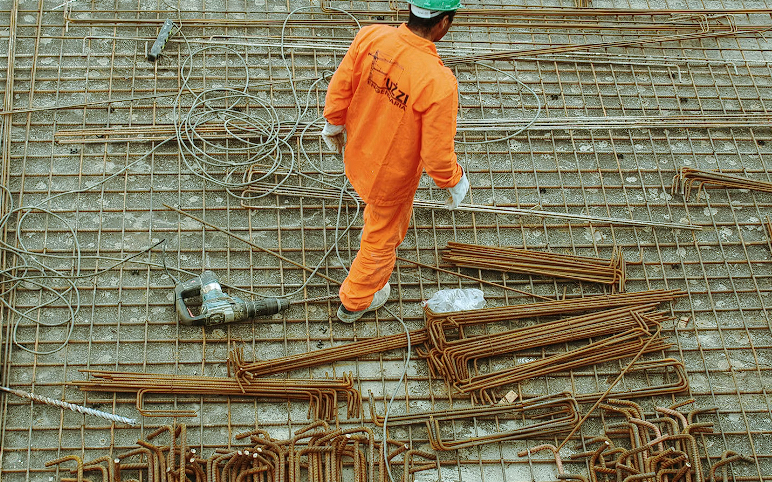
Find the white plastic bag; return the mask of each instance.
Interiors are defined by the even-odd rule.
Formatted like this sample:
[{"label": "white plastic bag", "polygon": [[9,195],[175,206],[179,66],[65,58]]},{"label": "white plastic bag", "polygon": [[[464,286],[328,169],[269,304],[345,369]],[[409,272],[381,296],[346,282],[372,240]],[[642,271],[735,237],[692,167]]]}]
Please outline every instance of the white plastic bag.
[{"label": "white plastic bag", "polygon": [[438,313],[479,309],[484,307],[485,303],[483,292],[478,289],[448,289],[441,290],[434,294],[429,300],[422,302],[422,306],[428,306],[433,312]]}]

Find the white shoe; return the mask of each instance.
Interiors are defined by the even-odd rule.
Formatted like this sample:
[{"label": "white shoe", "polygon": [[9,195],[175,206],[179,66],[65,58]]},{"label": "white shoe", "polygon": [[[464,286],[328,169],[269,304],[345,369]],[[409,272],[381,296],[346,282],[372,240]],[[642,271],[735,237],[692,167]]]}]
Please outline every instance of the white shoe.
[{"label": "white shoe", "polygon": [[347,323],[353,323],[362,317],[365,313],[376,310],[383,306],[389,298],[390,292],[390,285],[388,282],[386,285],[375,293],[372,302],[366,309],[358,311],[350,311],[341,304],[337,312],[337,315],[340,321]]}]

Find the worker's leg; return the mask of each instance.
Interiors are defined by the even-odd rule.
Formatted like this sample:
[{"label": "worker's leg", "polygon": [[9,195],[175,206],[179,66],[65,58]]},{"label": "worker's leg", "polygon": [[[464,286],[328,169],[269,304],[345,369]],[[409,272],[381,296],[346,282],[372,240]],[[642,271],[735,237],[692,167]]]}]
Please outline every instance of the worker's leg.
[{"label": "worker's leg", "polygon": [[339,293],[342,304],[350,311],[359,311],[368,308],[373,299],[374,293],[385,286],[393,270],[396,258],[396,248],[403,240],[406,235],[412,211],[412,203],[407,203],[395,206],[379,206],[368,204],[364,211],[364,225],[360,249],[351,267],[349,274],[342,284]]}]

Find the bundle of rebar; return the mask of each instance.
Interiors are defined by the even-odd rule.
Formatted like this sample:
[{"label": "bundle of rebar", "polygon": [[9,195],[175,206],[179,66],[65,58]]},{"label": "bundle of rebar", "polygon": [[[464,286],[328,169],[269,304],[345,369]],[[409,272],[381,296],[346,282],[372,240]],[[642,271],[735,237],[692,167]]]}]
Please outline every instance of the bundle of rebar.
[{"label": "bundle of rebar", "polygon": [[[510,368],[477,375],[463,380],[456,381],[453,385],[455,389],[461,393],[473,393],[474,398],[489,403],[495,402],[495,397],[490,394],[489,390],[504,386],[508,386],[529,379],[567,371],[573,369],[633,357],[641,351],[648,353],[664,350],[670,347],[661,337],[653,335],[645,335],[636,329],[627,332],[591,342],[584,346],[523,363]],[[650,342],[651,337],[655,338]]]},{"label": "bundle of rebar", "polygon": [[353,376],[349,373],[338,379],[329,378],[309,379],[263,378],[252,380],[247,384],[238,383],[237,378],[138,373],[92,370],[82,370],[92,377],[88,380],[71,382],[83,391],[126,392],[137,392],[137,408],[143,416],[194,416],[196,412],[184,411],[151,411],[144,408],[143,399],[146,394],[153,394],[223,396],[240,396],[264,399],[309,400],[309,416],[316,419],[329,420],[337,418],[339,400],[347,400],[347,418],[359,417],[361,410],[361,394],[353,385]]},{"label": "bundle of rebar", "polygon": [[647,333],[649,328],[669,318],[663,313],[649,313],[657,304],[653,303],[632,308],[624,307],[556,320],[498,333],[462,338],[445,342],[430,349],[427,355],[430,370],[434,376],[441,376],[450,381],[464,380],[470,378],[469,365],[474,365],[477,360],[519,351],[541,348],[546,346],[604,336],[636,329]]},{"label": "bundle of rebar", "polygon": [[624,291],[625,279],[625,264],[621,251],[615,247],[610,260],[581,256],[545,252],[507,247],[496,247],[454,242],[448,242],[442,256],[443,260],[459,267],[501,271],[591,282],[617,286],[620,291]]},{"label": "bundle of rebar", "polygon": [[[382,444],[369,428],[332,429],[326,424],[318,422],[299,430],[288,440],[272,438],[264,429],[235,435],[237,440],[248,439],[248,444],[235,447],[231,445],[217,449],[207,458],[188,443],[186,425],[163,426],[137,441],[138,447],[112,457],[108,455],[86,462],[76,455],[70,455],[46,462],[48,467],[71,461],[77,464],[70,472],[77,475],[77,482],[85,482],[84,473],[97,471],[105,482],[119,482],[123,480],[145,480],[149,482],[160,482],[194,480],[201,482],[270,482],[370,482],[387,480],[386,467],[401,467],[401,481],[410,482],[416,472],[426,470],[439,470],[439,462],[436,455],[418,450],[412,450],[403,443],[387,440],[388,447],[382,452]],[[167,432],[170,442],[161,445],[154,440]]]},{"label": "bundle of rebar", "polygon": [[[407,347],[409,337],[404,333],[365,339],[354,342],[270,360],[248,362],[243,359],[243,350],[238,349],[231,352],[229,363],[234,367],[236,378],[242,381],[245,386],[258,381],[257,377],[296,370],[321,365],[331,364],[339,361],[356,359],[367,355],[386,352]],[[425,343],[428,339],[427,330],[417,330],[409,332],[410,342],[413,346]]]},{"label": "bundle of rebar", "polygon": [[[439,374],[444,366],[442,359],[436,359],[447,347],[462,346],[466,340],[483,340],[485,336],[471,337],[464,334],[464,328],[480,324],[509,322],[531,318],[587,312],[591,312],[590,318],[598,316],[599,310],[608,310],[621,307],[625,310],[632,308],[672,301],[687,294],[679,290],[651,290],[642,292],[601,295],[537,303],[480,309],[461,312],[435,313],[425,306],[428,331],[430,338],[426,352],[419,350],[419,354],[427,359],[430,369]],[[657,385],[648,384],[637,388],[628,388],[612,393],[632,398],[681,393],[688,389],[688,381],[683,363],[671,358],[667,359],[639,361],[630,368],[629,373],[643,373],[648,381],[652,377],[662,378],[662,383]],[[581,403],[591,402],[598,399],[603,393],[574,393],[574,397]],[[533,330],[561,323],[562,320],[532,326]],[[499,397],[490,392],[489,400],[496,401]],[[520,346],[514,345],[510,351],[515,352]],[[476,353],[469,351],[473,358],[479,358]],[[575,317],[568,320],[580,320],[584,317]],[[500,337],[500,333],[488,337],[493,338]],[[505,333],[517,332],[513,330]]]},{"label": "bundle of rebar", "polygon": [[[434,450],[457,450],[489,443],[535,438],[549,437],[566,433],[573,428],[579,419],[577,402],[568,392],[532,398],[515,402],[456,409],[446,409],[400,415],[391,414],[388,419],[389,427],[418,424],[426,424],[428,440]],[[495,430],[485,435],[477,434],[473,437],[448,439],[445,434],[452,431],[441,430],[441,423],[472,420],[476,423],[495,418],[497,429],[503,426],[507,429]],[[383,427],[385,417],[378,415],[375,406],[375,402],[371,392],[369,400],[371,419],[377,426]],[[518,427],[511,428],[512,424]]]},{"label": "bundle of rebar", "polygon": [[705,170],[682,166],[679,170],[678,174],[674,177],[671,189],[672,194],[678,193],[682,194],[685,200],[689,200],[693,188],[696,183],[697,195],[697,200],[699,201],[701,191],[709,185],[728,188],[752,190],[771,193],[772,191],[772,182],[758,180],[732,174],[723,173],[715,171]]},{"label": "bundle of rebar", "polygon": [[[607,423],[604,435],[586,441],[586,445],[595,448],[585,452],[573,454],[571,459],[586,459],[590,470],[590,481],[625,481],[668,480],[672,482],[687,481],[716,481],[716,470],[732,462],[750,459],[730,451],[725,451],[718,462],[711,467],[708,474],[704,474],[696,435],[700,433],[713,433],[711,422],[696,422],[695,417],[700,414],[714,412],[716,408],[696,409],[684,414],[677,410],[684,403],[669,407],[656,407],[657,417],[647,420],[643,410],[638,404],[625,400],[610,399],[600,406],[609,416],[620,415],[626,419],[620,423]],[[555,453],[557,464],[561,467],[559,454]]]},{"label": "bundle of rebar", "polygon": [[[638,293],[623,293],[458,312],[436,313],[426,308],[427,330],[429,337],[425,350],[416,351],[421,356],[426,358],[432,375],[444,378],[447,384],[462,393],[472,393],[475,399],[494,404],[498,399],[493,390],[531,378],[635,356],[646,345],[645,353],[660,351],[668,347],[664,340],[651,330],[672,318],[664,313],[655,311],[657,304],[686,295],[680,290],[654,290]],[[572,343],[573,349],[551,354],[513,367],[484,374],[475,373],[477,360],[538,349],[543,350],[552,345]],[[464,332],[466,327],[488,323],[498,323],[565,314],[575,314],[570,317],[538,323],[493,334],[470,336]],[[661,388],[666,394],[684,390],[684,383],[664,384]],[[652,387],[652,393],[658,393],[659,387]],[[587,344],[575,347],[585,339]],[[587,394],[590,399],[598,394]],[[648,366],[642,361],[642,370]],[[648,368],[656,368],[662,365],[652,365]],[[641,393],[650,393],[644,388]]]}]

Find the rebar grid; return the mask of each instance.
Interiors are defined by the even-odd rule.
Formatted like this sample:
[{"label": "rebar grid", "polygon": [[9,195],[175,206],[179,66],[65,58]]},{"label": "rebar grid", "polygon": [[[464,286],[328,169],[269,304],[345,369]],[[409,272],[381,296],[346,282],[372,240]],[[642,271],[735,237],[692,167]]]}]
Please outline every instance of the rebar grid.
[{"label": "rebar grid", "polygon": [[[729,466],[735,480],[769,480],[772,472],[770,376],[772,332],[768,314],[770,241],[763,226],[772,204],[770,194],[711,188],[708,198],[686,202],[669,192],[671,180],[682,165],[772,181],[766,159],[771,149],[767,104],[772,88],[768,42],[763,37],[713,38],[561,53],[537,49],[678,34],[680,23],[696,23],[694,17],[666,25],[654,15],[603,16],[616,32],[583,15],[557,19],[544,13],[526,18],[493,15],[483,21],[461,18],[439,50],[447,57],[514,49],[535,50],[526,57],[494,63],[535,89],[544,103],[542,121],[508,142],[456,146],[460,160],[471,177],[473,203],[698,224],[705,229],[692,233],[487,214],[417,211],[399,256],[436,266],[447,241],[527,248],[574,255],[609,258],[617,245],[627,259],[627,290],[682,289],[690,295],[674,304],[675,323],[663,332],[676,347],[664,353],[684,361],[692,395],[700,406],[718,406],[713,433],[697,435],[714,465],[729,448],[754,460]],[[0,16],[10,35],[0,36],[1,82],[5,83],[3,180],[19,206],[92,183],[139,159],[154,142],[62,143],[54,135],[69,129],[136,129],[163,137],[147,125],[169,126],[187,44],[175,36],[155,67],[144,60],[145,50],[165,18],[228,18],[232,25],[189,23],[185,32],[193,48],[222,41],[246,55],[255,88],[289,119],[294,110],[278,45],[282,20],[300,3],[254,2],[178,2],[179,14],[163,2],[76,3],[53,11],[61,2],[8,2]],[[2,382],[7,386],[134,417],[132,397],[82,393],[61,383],[83,379],[79,369],[123,370],[223,377],[229,349],[241,347],[265,360],[400,332],[399,324],[380,314],[348,328],[334,320],[334,301],[298,305],[273,320],[201,330],[178,326],[168,297],[173,284],[160,267],[134,263],[112,271],[82,285],[83,306],[66,351],[35,357],[12,346],[10,314],[4,309]],[[315,265],[333,238],[338,203],[268,196],[249,213],[221,190],[188,176],[174,149],[161,148],[144,164],[96,189],[48,205],[74,222],[85,254],[121,258],[167,238],[166,264],[196,272],[206,265],[230,284],[264,294],[288,293],[304,282],[304,272],[167,211],[162,204],[176,205],[304,264]],[[128,450],[138,438],[173,419],[146,420],[140,430],[111,427],[104,422],[6,397],[1,408],[0,475],[4,480],[46,480],[70,475],[44,466],[48,460],[72,454],[87,460]],[[187,421],[190,444],[203,454],[228,443],[230,434],[258,426],[283,439],[306,423],[307,403],[274,404],[184,396],[146,399],[146,405],[162,410],[198,409],[199,417]],[[510,79],[477,64],[453,64],[461,94],[460,125],[472,125],[484,118],[486,131],[461,130],[458,140],[492,139],[508,134],[495,129],[505,121],[521,127],[535,113],[534,99]],[[343,15],[299,15],[286,32],[290,64],[295,79],[315,79],[338,64],[354,31]],[[516,455],[534,443],[509,442],[442,456],[442,480],[554,480],[554,461]],[[424,326],[420,302],[442,287],[483,288],[490,307],[533,301],[527,297],[401,262],[391,281],[399,288],[393,306],[413,330]],[[404,357],[402,350],[294,372],[289,377],[355,376],[357,390],[373,390],[381,400],[394,389]],[[623,366],[625,360],[522,383],[522,393],[557,393],[577,386],[583,393],[602,392]],[[28,248],[69,256],[73,249],[63,224],[39,214],[20,227],[5,225],[4,240],[23,239]],[[396,413],[448,407],[448,393],[422,362],[413,361]],[[552,298],[599,293],[599,286],[471,270],[461,272]],[[191,77],[196,88],[240,83],[246,76],[228,53],[212,52]],[[27,345],[51,346],[61,342],[63,330],[22,323],[18,337]],[[325,170],[341,168],[311,134],[302,143]],[[14,293],[13,306],[22,311],[38,306],[43,294],[24,286]],[[413,427],[395,427],[389,435],[428,448],[427,432]],[[673,377],[652,373],[623,380],[628,389],[665,384]],[[390,11],[389,2],[332,2],[328,5],[349,10]],[[554,353],[544,349],[518,359],[498,357],[482,368],[490,371]],[[482,435],[490,428],[482,422],[449,425],[453,436]],[[669,8],[667,4],[592,1],[595,8]],[[334,292],[338,288],[317,277],[305,290],[309,298]],[[424,178],[417,197],[442,201],[445,195]],[[649,412],[681,399],[670,395],[640,401]],[[67,16],[120,17],[128,22],[63,22]],[[344,263],[356,253],[356,228],[340,247]],[[494,333],[519,327],[514,321],[473,329],[470,334]],[[736,24],[769,23],[769,15],[739,13]],[[325,275],[342,280],[341,264],[332,258],[324,268]],[[602,434],[601,418],[591,418],[583,437]],[[310,18],[335,18],[335,27],[301,25]],[[766,8],[761,3],[722,2],[725,9]],[[93,272],[112,263],[85,258],[82,269]],[[59,303],[35,315],[57,318],[66,308]],[[512,10],[515,5],[489,1],[474,7]],[[323,102],[324,86],[312,92],[313,106]],[[570,473],[586,473],[585,465],[566,462]],[[544,7],[573,6],[573,2],[541,2]],[[582,27],[560,31],[561,19]],[[159,263],[159,248],[142,259]],[[313,176],[313,168],[303,160],[298,168]],[[62,259],[61,268],[72,269],[72,259]],[[469,403],[453,394],[454,407]],[[686,7],[714,8],[698,1]],[[578,123],[594,129],[569,129]],[[728,24],[714,17],[711,25]]]}]

